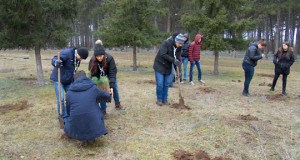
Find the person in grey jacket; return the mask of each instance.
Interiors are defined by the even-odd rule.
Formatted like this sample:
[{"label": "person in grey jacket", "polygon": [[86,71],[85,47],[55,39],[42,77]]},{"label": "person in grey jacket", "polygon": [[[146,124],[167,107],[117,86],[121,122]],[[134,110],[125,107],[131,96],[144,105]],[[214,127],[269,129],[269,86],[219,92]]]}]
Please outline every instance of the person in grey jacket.
[{"label": "person in grey jacket", "polygon": [[263,50],[266,46],[266,42],[263,40],[259,40],[258,42],[250,43],[250,44],[246,52],[245,56],[243,60],[242,66],[244,71],[245,78],[244,85],[244,89],[242,93],[243,96],[247,96],[248,97],[250,96],[249,91],[249,86],[254,74],[254,68],[257,64],[257,61],[265,57],[265,55],[260,53],[259,50]]},{"label": "person in grey jacket", "polygon": [[282,93],[285,97],[287,94],[286,95],[286,90],[287,76],[288,76],[290,72],[290,68],[295,61],[294,56],[293,49],[288,42],[284,42],[280,48],[278,49],[277,53],[275,53],[273,58],[273,62],[275,66],[275,73],[271,89],[270,90],[270,91],[274,91],[276,84],[277,81],[281,73],[282,75]]}]

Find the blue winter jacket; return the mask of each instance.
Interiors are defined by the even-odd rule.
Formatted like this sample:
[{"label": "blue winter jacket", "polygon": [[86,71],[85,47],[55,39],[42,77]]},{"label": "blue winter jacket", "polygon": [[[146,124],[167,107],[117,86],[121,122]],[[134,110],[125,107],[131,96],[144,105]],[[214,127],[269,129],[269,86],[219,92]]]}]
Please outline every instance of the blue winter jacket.
[{"label": "blue winter jacket", "polygon": [[[75,49],[77,48],[69,48],[62,50],[60,53],[60,59],[62,60],[63,64],[63,65],[61,68],[61,83],[66,85],[70,84],[73,80],[73,78],[75,67],[74,63],[75,57]],[[50,76],[50,79],[56,82],[58,82],[58,69],[55,67],[54,68]],[[51,62],[52,66],[56,66],[55,65],[55,61],[58,59],[57,55],[53,57]]]},{"label": "blue winter jacket", "polygon": [[67,111],[68,115],[65,121],[65,125],[64,130],[66,134],[70,137],[81,141],[86,140],[92,140],[107,133],[105,126],[102,112],[98,104],[97,99],[101,98],[102,99],[109,99],[110,95],[107,91],[99,90],[94,82],[88,78],[84,76],[85,77],[80,77],[75,80],[71,85],[66,95],[67,107]]}]

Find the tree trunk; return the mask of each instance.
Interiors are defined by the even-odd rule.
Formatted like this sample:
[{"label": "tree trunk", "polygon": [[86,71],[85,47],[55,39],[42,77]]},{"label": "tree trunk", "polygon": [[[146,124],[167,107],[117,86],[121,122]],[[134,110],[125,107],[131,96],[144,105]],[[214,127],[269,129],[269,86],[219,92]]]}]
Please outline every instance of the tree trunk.
[{"label": "tree trunk", "polygon": [[[290,23],[291,27],[290,32],[290,36],[291,46],[294,46],[294,36],[296,35],[294,35],[296,27],[296,16],[292,16],[292,21]],[[296,13],[294,12],[290,13],[293,15]]]},{"label": "tree trunk", "polygon": [[300,44],[300,32],[299,34],[300,30],[300,19],[298,16],[297,20],[298,18],[298,23],[296,29],[297,29],[296,34],[296,38],[295,47],[294,54],[296,60],[297,58],[297,56],[299,53],[300,46],[299,48]]},{"label": "tree trunk", "polygon": [[269,35],[269,31],[267,21],[266,19],[264,22],[264,25],[265,35],[267,46],[265,50],[266,55],[266,59],[268,59],[268,55],[270,47],[270,40],[268,39],[270,39]]},{"label": "tree trunk", "polygon": [[171,14],[169,13],[167,17],[167,32],[168,34],[171,30]]},{"label": "tree trunk", "polygon": [[269,23],[270,28],[269,26],[270,32],[270,47],[272,50],[271,49],[273,55],[275,53],[274,40],[274,35],[273,28],[272,19],[271,15],[269,15],[270,25]]},{"label": "tree trunk", "polygon": [[219,75],[218,67],[219,57],[219,51],[214,51],[215,58],[214,63],[214,67],[213,74],[215,75]]},{"label": "tree trunk", "polygon": [[35,56],[36,60],[37,76],[38,83],[39,85],[43,85],[45,84],[43,72],[42,65],[40,50],[40,47],[35,47]]},{"label": "tree trunk", "polygon": [[261,40],[262,39],[261,36],[261,31],[262,33],[261,28],[261,22],[259,26],[258,25],[257,34],[257,40]]},{"label": "tree trunk", "polygon": [[134,46],[133,47],[133,71],[137,71],[137,61],[136,48],[138,47]]},{"label": "tree trunk", "polygon": [[280,33],[280,23],[279,25],[280,21],[280,13],[281,15],[280,9],[278,9],[277,14],[277,18],[275,28],[275,48],[273,49],[277,50],[279,47]]},{"label": "tree trunk", "polygon": [[290,31],[290,24],[291,10],[290,6],[289,5],[288,12],[288,17],[286,17],[286,21],[285,25],[286,23],[285,28],[285,36],[284,41],[289,41],[289,39],[290,35],[289,37]]}]

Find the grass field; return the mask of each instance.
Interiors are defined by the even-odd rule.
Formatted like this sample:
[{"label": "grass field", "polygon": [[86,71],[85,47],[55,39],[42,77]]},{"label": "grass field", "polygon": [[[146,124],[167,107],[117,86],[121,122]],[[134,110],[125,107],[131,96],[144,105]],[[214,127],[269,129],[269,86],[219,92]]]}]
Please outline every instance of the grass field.
[{"label": "grass field", "polygon": [[[97,139],[95,144],[84,147],[78,146],[78,141],[61,139],[63,132],[59,127],[56,108],[54,88],[48,77],[52,69],[49,61],[57,51],[46,50],[42,52],[42,60],[45,79],[49,84],[42,86],[36,85],[36,70],[34,53],[30,51],[0,51],[0,60],[0,159],[69,159],[142,160],[164,160],[197,157],[201,153],[206,153],[212,159],[225,158],[241,160],[264,159],[300,159],[300,62],[295,62],[291,69],[291,73],[288,77],[287,90],[288,97],[281,96],[281,76],[278,81],[275,92],[268,92],[274,73],[274,64],[269,60],[259,61],[250,88],[251,97],[245,97],[241,95],[243,87],[244,76],[241,64],[241,58],[221,57],[219,67],[220,75],[216,76],[212,75],[214,57],[205,54],[201,59],[203,71],[202,77],[206,84],[192,86],[185,84],[181,86],[185,104],[189,106],[190,110],[175,109],[167,106],[160,107],[155,104],[156,99],[155,92],[155,79],[152,67],[155,54],[151,53],[138,53],[138,59],[139,71],[131,72],[132,58],[132,53],[110,53],[114,56],[118,69],[118,83],[121,101],[128,109],[120,111],[116,111],[113,104],[108,104],[108,110],[109,118],[105,121],[109,134]],[[169,88],[169,100],[171,104],[178,103],[178,87]],[[87,71],[88,59],[80,65],[80,69]],[[198,77],[195,69],[194,76]]]}]

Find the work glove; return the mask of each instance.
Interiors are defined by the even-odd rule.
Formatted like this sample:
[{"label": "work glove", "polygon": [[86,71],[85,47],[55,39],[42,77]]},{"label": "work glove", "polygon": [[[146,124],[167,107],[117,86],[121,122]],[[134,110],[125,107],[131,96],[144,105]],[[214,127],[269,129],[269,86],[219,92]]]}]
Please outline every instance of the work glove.
[{"label": "work glove", "polygon": [[181,62],[177,59],[175,59],[174,62],[175,65],[179,67],[181,64]]},{"label": "work glove", "polygon": [[63,62],[60,60],[56,60],[54,64],[56,68],[61,68],[63,66]]}]

